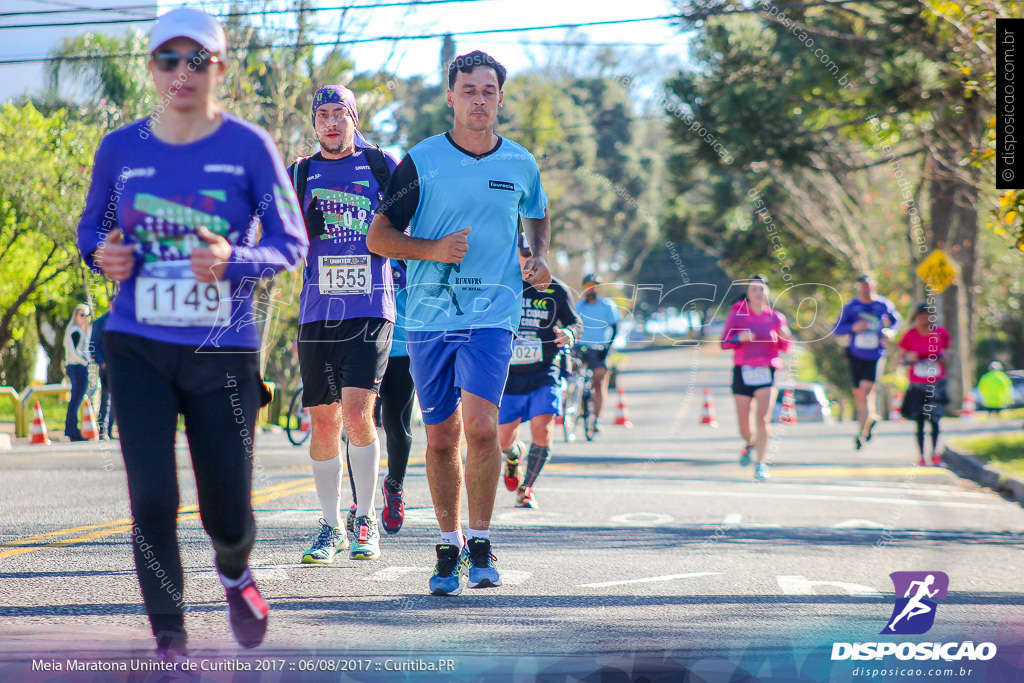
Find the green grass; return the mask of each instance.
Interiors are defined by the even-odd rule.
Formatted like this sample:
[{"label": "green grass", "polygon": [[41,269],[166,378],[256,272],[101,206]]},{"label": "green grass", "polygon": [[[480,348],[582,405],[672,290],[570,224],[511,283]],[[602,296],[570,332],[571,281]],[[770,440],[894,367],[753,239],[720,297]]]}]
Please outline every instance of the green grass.
[{"label": "green grass", "polygon": [[[63,430],[65,416],[67,408],[67,403],[62,394],[40,395],[39,400],[42,408],[46,425],[49,430]],[[0,403],[0,423],[9,423],[13,431],[14,415],[14,407],[12,402],[5,398]],[[34,401],[30,401],[27,407],[29,411],[29,425],[31,425],[31,412]]]},{"label": "green grass", "polygon": [[967,452],[1004,473],[1011,476],[1024,479],[1024,434],[1015,434],[957,440],[952,444],[957,448]]}]

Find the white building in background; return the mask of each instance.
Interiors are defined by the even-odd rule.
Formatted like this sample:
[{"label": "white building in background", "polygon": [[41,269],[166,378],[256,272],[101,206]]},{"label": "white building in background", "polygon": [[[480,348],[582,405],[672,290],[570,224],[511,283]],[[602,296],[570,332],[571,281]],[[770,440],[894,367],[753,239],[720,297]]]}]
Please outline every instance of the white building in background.
[{"label": "white building in background", "polygon": [[[91,31],[119,34],[133,28],[146,32],[157,14],[159,2],[155,0],[0,0],[0,103],[25,94],[39,94],[46,89],[45,63],[37,61],[22,63],[5,63],[13,61],[47,58],[68,37]],[[92,24],[88,22],[129,20],[124,23]],[[29,24],[46,24],[52,26],[21,27]],[[50,24],[66,24],[57,27]]]}]

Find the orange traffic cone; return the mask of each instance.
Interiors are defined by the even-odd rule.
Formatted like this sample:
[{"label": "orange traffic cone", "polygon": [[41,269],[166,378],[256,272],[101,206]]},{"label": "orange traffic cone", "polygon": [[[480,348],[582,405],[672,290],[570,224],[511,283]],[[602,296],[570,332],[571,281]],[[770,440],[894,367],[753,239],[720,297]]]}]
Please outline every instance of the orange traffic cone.
[{"label": "orange traffic cone", "polygon": [[81,432],[82,436],[85,440],[93,441],[98,440],[98,433],[94,417],[91,401],[87,395],[84,399],[84,405],[83,424]]},{"label": "orange traffic cone", "polygon": [[305,406],[302,410],[300,414],[299,425],[299,432],[306,432],[310,430],[311,426],[311,418],[309,408]]},{"label": "orange traffic cone", "polygon": [[708,425],[714,428],[719,426],[715,416],[714,408],[712,402],[710,388],[704,388],[704,400],[701,419],[699,424],[704,425]]},{"label": "orange traffic cone", "polygon": [[783,393],[782,404],[782,408],[779,420],[780,423],[793,424],[797,424],[797,417],[795,407],[795,401],[792,389],[785,389]]},{"label": "orange traffic cone", "polygon": [[40,404],[38,400],[34,404],[33,417],[33,421],[31,429],[31,436],[30,443],[34,444],[51,445]]},{"label": "orange traffic cone", "polygon": [[896,392],[893,398],[890,402],[890,409],[888,419],[890,421],[901,422],[905,422],[905,418],[902,417],[901,412],[901,408],[903,400],[903,394],[899,392]]},{"label": "orange traffic cone", "polygon": [[619,399],[618,404],[617,416],[614,424],[618,426],[629,428],[633,427],[628,414],[628,409],[626,405],[624,390],[620,387],[618,390],[618,395]]},{"label": "orange traffic cone", "polygon": [[962,406],[959,415],[960,418],[966,420],[973,421],[976,407],[974,398],[972,393],[968,390],[964,395]]}]

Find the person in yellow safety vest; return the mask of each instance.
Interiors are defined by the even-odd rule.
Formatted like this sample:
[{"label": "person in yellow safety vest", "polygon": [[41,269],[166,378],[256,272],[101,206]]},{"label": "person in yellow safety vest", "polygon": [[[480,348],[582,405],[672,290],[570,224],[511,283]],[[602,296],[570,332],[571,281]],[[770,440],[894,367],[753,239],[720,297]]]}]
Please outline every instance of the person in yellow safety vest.
[{"label": "person in yellow safety vest", "polygon": [[982,408],[992,412],[998,416],[999,412],[1013,404],[1013,385],[1008,375],[1004,372],[1002,363],[994,360],[989,366],[989,370],[979,380],[978,387]]}]

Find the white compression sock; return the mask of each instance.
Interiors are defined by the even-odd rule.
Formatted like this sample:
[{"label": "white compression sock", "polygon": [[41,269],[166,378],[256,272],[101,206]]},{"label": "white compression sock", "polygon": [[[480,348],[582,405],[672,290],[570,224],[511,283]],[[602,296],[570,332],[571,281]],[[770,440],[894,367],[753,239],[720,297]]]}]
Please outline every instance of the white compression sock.
[{"label": "white compression sock", "polygon": [[489,530],[477,530],[470,528],[467,531],[467,539],[478,538],[489,539]]},{"label": "white compression sock", "polygon": [[336,457],[329,460],[323,461],[312,460],[312,466],[316,490],[323,512],[323,516],[328,525],[335,527],[339,526],[340,486],[342,470],[341,457]]},{"label": "white compression sock", "polygon": [[356,517],[369,516],[373,517],[375,513],[375,496],[378,484],[380,453],[379,440],[375,439],[371,444],[364,446],[348,445],[350,473],[355,486],[357,506]]}]

